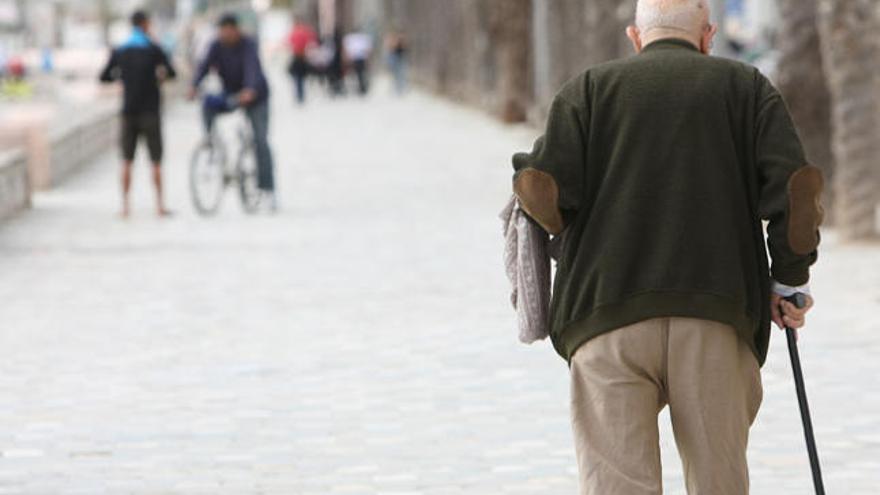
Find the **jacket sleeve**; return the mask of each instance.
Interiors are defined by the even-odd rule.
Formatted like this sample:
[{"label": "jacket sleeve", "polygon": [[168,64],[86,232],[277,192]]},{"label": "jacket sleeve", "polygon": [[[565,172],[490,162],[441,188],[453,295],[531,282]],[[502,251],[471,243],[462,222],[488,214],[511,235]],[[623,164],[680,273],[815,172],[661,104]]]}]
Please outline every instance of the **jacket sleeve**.
[{"label": "jacket sleeve", "polygon": [[260,85],[259,83],[262,70],[259,58],[259,51],[256,43],[251,43],[246,51],[244,59],[244,79],[243,83],[244,87],[255,91],[259,90]]},{"label": "jacket sleeve", "polygon": [[761,75],[757,74],[756,158],[759,186],[759,212],[762,219],[768,222],[767,232],[769,252],[772,260],[771,273],[775,281],[790,286],[800,286],[806,284],[810,277],[809,268],[818,259],[819,229],[823,216],[820,200],[823,184],[822,172],[817,168],[807,164],[804,152],[788,110],[781,96],[768,80]]},{"label": "jacket sleeve", "polygon": [[111,83],[115,81],[119,78],[119,64],[117,51],[113,50],[105,66],[98,77],[101,83]]},{"label": "jacket sleeve", "polygon": [[216,55],[216,42],[212,43],[204,57],[198,65],[191,85],[196,88],[200,85],[203,79],[205,78],[215,62],[214,60]]},{"label": "jacket sleeve", "polygon": [[532,152],[516,154],[513,158],[514,170],[514,190],[526,212],[551,234],[558,234],[564,229],[566,220],[579,210],[581,206],[585,173],[585,120],[582,115],[585,111],[561,96],[557,96],[551,107],[545,134],[536,141]]}]

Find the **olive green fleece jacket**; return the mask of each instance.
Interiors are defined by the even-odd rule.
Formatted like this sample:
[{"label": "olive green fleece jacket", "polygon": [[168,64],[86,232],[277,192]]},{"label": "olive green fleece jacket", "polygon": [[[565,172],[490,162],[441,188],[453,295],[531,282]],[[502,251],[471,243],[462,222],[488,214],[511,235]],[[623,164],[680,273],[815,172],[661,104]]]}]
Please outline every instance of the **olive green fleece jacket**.
[{"label": "olive green fleece jacket", "polygon": [[[667,39],[651,43],[638,55],[593,67],[564,86],[551,106],[546,132],[536,143],[533,152],[514,155],[514,186],[526,210],[551,233],[564,227],[566,231],[562,255],[558,263],[551,306],[551,336],[558,354],[569,360],[580,345],[603,333],[654,317],[690,317],[722,322],[733,326],[752,349],[761,364],[765,361],[770,335],[770,279],[795,287],[808,283],[810,266],[816,261],[822,212],[817,199],[822,186],[821,173],[806,163],[804,152],[784,102],[772,84],[755,68],[731,60],[706,56],[685,40]],[[766,245],[762,221],[769,221]],[[768,267],[767,246],[773,265]]]}]

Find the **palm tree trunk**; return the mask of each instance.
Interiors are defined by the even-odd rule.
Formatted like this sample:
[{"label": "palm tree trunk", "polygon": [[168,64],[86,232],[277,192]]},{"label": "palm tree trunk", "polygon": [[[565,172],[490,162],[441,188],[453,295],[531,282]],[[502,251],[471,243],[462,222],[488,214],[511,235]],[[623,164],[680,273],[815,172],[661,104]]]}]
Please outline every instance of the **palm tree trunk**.
[{"label": "palm tree trunk", "polygon": [[571,40],[582,38],[585,42],[583,58],[575,69],[575,74],[585,70],[588,66],[604,62],[630,54],[632,50],[631,45],[625,34],[626,27],[634,22],[636,2],[622,2],[618,0],[594,0],[587,2],[579,1],[584,12],[583,23],[580,32],[576,31],[569,34]]},{"label": "palm tree trunk", "polygon": [[564,64],[559,62],[569,58],[566,48],[568,45],[565,41],[565,32],[560,27],[565,18],[564,9],[565,4],[558,0],[533,0],[532,40],[534,69],[533,80],[535,97],[540,107],[546,109],[559,88],[569,73]]},{"label": "palm tree trunk", "polygon": [[633,22],[635,2],[621,2],[617,0],[533,0],[534,83],[538,104],[544,112],[563,83],[592,65],[627,55],[631,52],[631,47],[625,35],[625,27]]},{"label": "palm tree trunk", "polygon": [[110,0],[100,0],[98,3],[98,13],[101,37],[103,44],[108,47],[112,46],[111,33],[110,33],[113,20],[113,8]]},{"label": "palm tree trunk", "polygon": [[490,0],[488,5],[489,21],[489,32],[497,60],[497,87],[500,98],[497,111],[505,122],[511,123],[526,121],[528,108],[532,101],[531,42],[531,0]]},{"label": "palm tree trunk", "polygon": [[[778,0],[781,21],[778,36],[781,55],[776,82],[788,105],[804,145],[808,161],[822,170],[830,185],[833,180],[833,156],[831,148],[831,98],[824,73],[818,25],[816,0]],[[826,206],[833,205],[832,188],[827,188],[823,201]]]},{"label": "palm tree trunk", "polygon": [[880,174],[877,162],[880,152],[880,108],[877,91],[880,80],[876,59],[878,51],[878,16],[876,0],[819,0],[819,14],[822,43],[832,100],[833,136],[833,149],[836,164],[835,195],[836,218],[842,237],[846,239],[864,239],[878,236],[877,212],[880,201]]}]

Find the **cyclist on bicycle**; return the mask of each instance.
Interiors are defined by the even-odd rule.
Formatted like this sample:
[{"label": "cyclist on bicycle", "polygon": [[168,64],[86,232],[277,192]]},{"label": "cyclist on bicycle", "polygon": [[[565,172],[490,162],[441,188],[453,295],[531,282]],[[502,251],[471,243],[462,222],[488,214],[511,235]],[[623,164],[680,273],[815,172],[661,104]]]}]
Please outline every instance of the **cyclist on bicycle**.
[{"label": "cyclist on bicycle", "polygon": [[[205,57],[198,66],[190,92],[190,99],[195,99],[200,84],[210,71],[214,71],[221,79],[224,94],[208,97],[203,108],[203,119],[206,132],[210,134],[215,119],[218,114],[230,112],[239,107],[243,109],[252,126],[258,171],[258,187],[264,197],[268,198],[270,206],[273,210],[277,209],[277,199],[275,193],[273,156],[268,143],[269,113],[269,87],[260,61],[257,42],[240,31],[238,19],[234,14],[223,14],[218,23],[218,37],[211,45]],[[219,100],[227,104],[218,104]]]}]

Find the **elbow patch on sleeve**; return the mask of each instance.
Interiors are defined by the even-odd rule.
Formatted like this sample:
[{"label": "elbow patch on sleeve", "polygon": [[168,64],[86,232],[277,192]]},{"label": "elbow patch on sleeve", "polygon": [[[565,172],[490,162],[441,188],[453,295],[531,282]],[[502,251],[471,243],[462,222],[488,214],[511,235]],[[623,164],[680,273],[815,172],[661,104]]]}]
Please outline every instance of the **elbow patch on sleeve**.
[{"label": "elbow patch on sleeve", "polygon": [[550,234],[556,235],[562,232],[564,228],[563,218],[558,206],[559,190],[557,183],[551,175],[545,172],[534,169],[525,169],[518,174],[514,182],[514,192],[528,215]]},{"label": "elbow patch on sleeve", "polygon": [[819,242],[819,234],[818,229],[823,220],[824,212],[821,203],[821,196],[824,185],[824,179],[821,170],[813,166],[807,166],[800,169],[791,176],[788,183],[789,211],[787,228],[789,245],[793,252],[798,255],[808,255],[817,249]]}]

